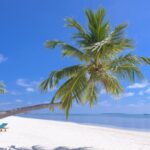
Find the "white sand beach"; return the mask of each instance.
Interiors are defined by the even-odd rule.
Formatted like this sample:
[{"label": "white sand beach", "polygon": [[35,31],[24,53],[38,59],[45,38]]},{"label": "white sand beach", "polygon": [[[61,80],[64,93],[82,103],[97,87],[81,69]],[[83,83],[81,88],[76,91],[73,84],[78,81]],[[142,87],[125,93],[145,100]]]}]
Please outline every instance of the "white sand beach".
[{"label": "white sand beach", "polygon": [[15,150],[71,150],[127,150],[150,150],[150,132],[143,132],[131,131],[101,127],[90,126],[86,125],[82,125],[74,123],[70,123],[54,121],[36,119],[32,119],[19,117],[9,117],[4,119],[0,120],[0,123],[4,122],[8,123],[8,128],[7,132],[0,132],[0,150],[6,149]]}]

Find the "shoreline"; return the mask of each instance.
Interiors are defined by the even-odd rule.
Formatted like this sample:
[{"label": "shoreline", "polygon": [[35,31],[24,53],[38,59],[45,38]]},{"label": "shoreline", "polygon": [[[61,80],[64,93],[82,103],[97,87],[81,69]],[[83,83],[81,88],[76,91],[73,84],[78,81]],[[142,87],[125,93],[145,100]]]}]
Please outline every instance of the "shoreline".
[{"label": "shoreline", "polygon": [[[66,147],[69,149],[74,148],[82,150],[86,149],[99,150],[125,150],[129,149],[136,150],[150,150],[150,133],[143,131],[133,131],[115,128],[104,127],[89,125],[81,124],[72,122],[56,121],[32,118],[18,117],[9,117],[4,119],[0,120],[0,122],[4,122],[8,123],[8,132],[0,132],[0,148],[5,148],[9,147],[13,145],[17,148],[20,147],[24,147],[30,149],[34,146],[40,146],[44,148],[44,150],[48,150],[52,149],[52,150],[60,147],[64,148]],[[61,150],[67,150],[66,148]]]},{"label": "shoreline", "polygon": [[19,117],[24,118],[35,119],[44,120],[58,122],[66,123],[70,123],[82,125],[89,126],[98,127],[102,128],[100,127],[104,128],[108,128],[121,130],[130,131],[145,132],[149,132],[150,134],[150,129],[144,129],[130,128],[119,127],[114,125],[101,124],[91,123],[83,123],[71,121],[57,120],[50,119],[40,118],[31,117],[21,116],[16,116]]},{"label": "shoreline", "polygon": [[[18,115],[18,117],[38,119],[45,120],[55,121],[67,123],[69,122],[71,123],[75,123],[83,125],[93,126],[100,127],[104,127],[108,128],[117,129],[129,131],[147,132],[150,132],[150,127],[148,128],[140,127],[142,128],[138,127],[139,128],[135,127],[128,127],[124,126],[124,127],[120,125],[114,124],[108,124],[111,122],[107,123],[96,123],[88,122],[84,121],[86,122],[81,122],[78,120],[68,120],[68,121],[64,119],[64,115],[65,114],[50,114],[49,113],[48,116],[52,117],[50,116],[56,116],[56,117],[57,118],[58,115],[59,116],[63,117],[63,120],[62,118],[56,119],[52,118],[47,118],[37,117],[38,114],[32,114],[30,115],[29,113],[29,116],[27,115],[28,116],[24,115]],[[115,113],[106,114],[107,113],[103,114],[93,114],[89,116],[98,116],[105,115],[109,117],[109,116],[111,115],[109,114],[114,115],[117,113],[113,114]],[[76,116],[86,116],[87,118],[88,114],[84,114],[80,115],[81,114],[72,114],[71,113],[70,118]],[[130,115],[132,114],[130,114],[123,114],[127,116]],[[137,115],[139,116],[139,114],[134,114],[134,116],[138,116]],[[120,116],[115,116],[116,118],[120,118]],[[140,114],[142,117],[143,115],[146,116],[144,114]],[[42,114],[42,116],[47,115],[46,114]],[[125,122],[124,122],[125,124],[127,123]],[[109,119],[111,118],[107,118]],[[40,115],[41,116],[41,113]]]}]

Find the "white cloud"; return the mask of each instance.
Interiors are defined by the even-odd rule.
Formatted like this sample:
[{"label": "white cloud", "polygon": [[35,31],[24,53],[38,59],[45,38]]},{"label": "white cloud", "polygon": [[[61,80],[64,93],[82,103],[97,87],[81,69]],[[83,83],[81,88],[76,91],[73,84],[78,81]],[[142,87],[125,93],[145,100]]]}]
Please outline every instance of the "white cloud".
[{"label": "white cloud", "polygon": [[135,83],[127,87],[127,88],[134,89],[143,88],[147,87],[149,83],[147,82],[149,81],[145,81],[141,83]]},{"label": "white cloud", "polygon": [[13,95],[17,95],[17,92],[13,91],[11,91],[10,94]]},{"label": "white cloud", "polygon": [[142,96],[142,95],[146,94],[150,94],[150,88],[147,89],[139,92],[138,95]]},{"label": "white cloud", "polygon": [[53,92],[57,90],[59,88],[57,87],[53,87],[52,89],[48,89],[48,92]]},{"label": "white cloud", "polygon": [[33,88],[29,87],[25,89],[27,90],[25,91],[30,92],[34,92],[36,90]]},{"label": "white cloud", "polygon": [[25,81],[27,80],[23,79],[19,78],[21,79],[17,79],[16,84],[17,82],[17,85],[24,87],[29,87],[30,85]]},{"label": "white cloud", "polygon": [[134,93],[132,92],[126,92],[128,93],[124,93],[123,96],[125,97],[129,97],[134,95]]},{"label": "white cloud", "polygon": [[144,107],[142,106],[147,105],[143,102],[140,102],[136,103],[128,104],[129,107]]},{"label": "white cloud", "polygon": [[148,88],[145,92],[145,93],[150,94],[150,88]]},{"label": "white cloud", "polygon": [[104,89],[103,88],[100,92],[100,94],[106,94],[106,90]]},{"label": "white cloud", "polygon": [[136,107],[138,105],[136,104],[128,104],[129,107]]},{"label": "white cloud", "polygon": [[0,63],[1,63],[7,60],[8,58],[1,54],[0,55]]},{"label": "white cloud", "polygon": [[139,93],[137,94],[141,96],[144,95],[144,91],[140,91],[141,92],[137,92]]},{"label": "white cloud", "polygon": [[27,102],[27,106],[28,105],[34,104],[31,102]]},{"label": "white cloud", "polygon": [[22,99],[15,99],[17,100],[15,101],[19,103],[23,101]]},{"label": "white cloud", "polygon": [[16,96],[14,95],[19,95],[19,93],[15,91],[8,91],[8,94],[12,95]]},{"label": "white cloud", "polygon": [[103,101],[99,103],[100,106],[107,107],[112,106],[110,105],[112,104],[107,101]]},{"label": "white cloud", "polygon": [[1,107],[3,105],[9,105],[13,103],[8,102],[2,102],[0,103]]},{"label": "white cloud", "polygon": [[44,101],[44,103],[50,103],[50,101]]},{"label": "white cloud", "polygon": [[131,92],[126,92],[128,93],[124,93],[120,95],[120,100],[122,98],[131,97],[135,95],[135,93]]},{"label": "white cloud", "polygon": [[21,78],[17,80],[16,83],[17,85],[22,87],[25,88],[26,91],[29,92],[35,92],[37,90],[38,86],[40,83],[39,81],[34,81],[30,82],[24,79]]}]

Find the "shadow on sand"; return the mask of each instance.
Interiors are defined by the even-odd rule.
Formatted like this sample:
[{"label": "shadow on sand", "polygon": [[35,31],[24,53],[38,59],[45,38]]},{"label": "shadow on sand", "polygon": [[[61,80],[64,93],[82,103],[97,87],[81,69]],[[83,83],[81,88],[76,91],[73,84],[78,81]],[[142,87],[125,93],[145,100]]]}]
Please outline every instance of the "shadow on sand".
[{"label": "shadow on sand", "polygon": [[50,149],[52,148],[46,148],[39,146],[35,145],[37,146],[33,146],[30,148],[20,147],[12,146],[14,145],[10,146],[7,148],[1,148],[0,146],[0,150],[90,150],[90,148],[86,147],[71,148],[64,147],[62,146],[54,148]]}]

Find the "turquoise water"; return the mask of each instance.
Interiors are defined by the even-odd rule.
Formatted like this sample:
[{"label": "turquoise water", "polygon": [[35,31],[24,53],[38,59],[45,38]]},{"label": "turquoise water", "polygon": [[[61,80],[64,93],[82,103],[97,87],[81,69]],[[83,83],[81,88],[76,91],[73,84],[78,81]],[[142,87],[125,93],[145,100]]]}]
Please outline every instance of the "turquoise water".
[{"label": "turquoise water", "polygon": [[25,114],[20,116],[26,117],[43,119],[59,121],[73,122],[83,124],[88,124],[97,126],[101,126],[117,128],[121,128],[129,130],[147,131],[150,131],[150,115],[148,114],[111,114],[98,114],[94,115],[84,114],[74,114],[70,115],[69,119],[67,120],[66,121],[65,115],[61,114],[35,114],[31,113],[33,114]]}]

